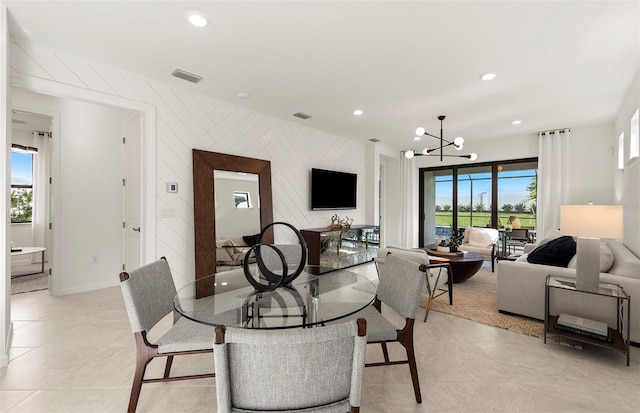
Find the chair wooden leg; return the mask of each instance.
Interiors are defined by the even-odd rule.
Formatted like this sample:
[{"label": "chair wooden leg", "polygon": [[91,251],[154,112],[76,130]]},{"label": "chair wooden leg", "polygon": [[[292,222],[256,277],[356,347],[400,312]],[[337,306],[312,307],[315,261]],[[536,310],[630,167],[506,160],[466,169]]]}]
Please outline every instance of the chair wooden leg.
[{"label": "chair wooden leg", "polygon": [[399,331],[398,337],[398,341],[405,347],[413,385],[415,396],[417,403],[422,403],[421,392],[419,382],[413,342],[413,328],[414,320],[409,320],[407,325],[404,330]]},{"label": "chair wooden leg", "polygon": [[381,343],[383,354],[385,362],[389,362],[389,356],[387,346],[387,344],[383,342],[384,343]]},{"label": "chair wooden leg", "polygon": [[164,378],[168,378],[170,374],[170,371],[172,366],[173,358],[175,356],[169,356],[168,355],[164,373]]},{"label": "chair wooden leg", "polygon": [[433,300],[433,296],[431,295],[430,295],[426,304],[425,309],[425,316],[423,322],[426,322],[427,320],[428,315],[430,311],[430,309],[432,305]]},{"label": "chair wooden leg", "polygon": [[146,368],[149,363],[156,355],[155,349],[148,346],[145,336],[140,333],[135,333],[136,345],[136,366],[128,408],[128,413],[134,413],[136,410],[145,374]]}]

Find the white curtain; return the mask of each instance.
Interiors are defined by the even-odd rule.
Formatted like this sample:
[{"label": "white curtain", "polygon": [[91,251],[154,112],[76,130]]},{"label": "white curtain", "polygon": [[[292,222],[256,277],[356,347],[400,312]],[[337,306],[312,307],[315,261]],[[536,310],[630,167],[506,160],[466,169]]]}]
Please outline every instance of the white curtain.
[{"label": "white curtain", "polygon": [[413,248],[418,246],[418,232],[416,212],[418,202],[417,173],[415,163],[415,158],[407,159],[402,152],[400,161],[401,171],[400,203],[401,205],[401,246],[407,248]]},{"label": "white curtain", "polygon": [[[48,180],[50,175],[49,170],[49,148],[50,142],[49,133],[33,131],[33,146],[38,149],[38,153],[33,156],[33,195],[34,203],[33,207],[32,234],[33,246],[49,248],[46,225],[49,219],[49,210],[48,206],[49,192],[49,185]],[[36,256],[34,253],[34,260]]]},{"label": "white curtain", "polygon": [[538,241],[542,240],[549,231],[559,229],[560,221],[560,206],[567,203],[569,190],[569,147],[570,129],[539,132],[539,149],[537,195],[537,235]]}]

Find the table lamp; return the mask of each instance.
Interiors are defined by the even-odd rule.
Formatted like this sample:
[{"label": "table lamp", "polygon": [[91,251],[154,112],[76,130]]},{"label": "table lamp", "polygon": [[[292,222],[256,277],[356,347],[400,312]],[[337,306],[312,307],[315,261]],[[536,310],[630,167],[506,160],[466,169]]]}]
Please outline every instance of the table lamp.
[{"label": "table lamp", "polygon": [[587,291],[598,291],[599,285],[600,261],[600,238],[623,238],[623,210],[621,205],[561,205],[560,230],[563,235],[577,236],[576,288]]}]

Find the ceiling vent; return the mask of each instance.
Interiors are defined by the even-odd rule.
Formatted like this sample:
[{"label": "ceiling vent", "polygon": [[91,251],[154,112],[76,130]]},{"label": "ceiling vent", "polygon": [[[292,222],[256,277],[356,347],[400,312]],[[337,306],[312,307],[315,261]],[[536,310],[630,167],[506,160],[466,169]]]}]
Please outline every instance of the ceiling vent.
[{"label": "ceiling vent", "polygon": [[293,116],[305,120],[312,117],[311,115],[301,112],[296,112],[298,113],[294,113]]},{"label": "ceiling vent", "polygon": [[176,68],[171,74],[173,76],[190,82],[196,84],[203,80],[205,78],[204,77],[185,71],[181,69]]},{"label": "ceiling vent", "polygon": [[381,141],[381,140],[376,138],[372,138],[368,140],[372,142],[374,143],[377,143]]}]

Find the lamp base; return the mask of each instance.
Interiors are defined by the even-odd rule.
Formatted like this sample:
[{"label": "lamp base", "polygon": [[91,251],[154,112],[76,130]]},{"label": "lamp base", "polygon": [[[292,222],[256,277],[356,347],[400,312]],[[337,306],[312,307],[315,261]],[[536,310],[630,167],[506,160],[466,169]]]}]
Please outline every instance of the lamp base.
[{"label": "lamp base", "polygon": [[576,286],[578,290],[593,292],[597,292],[599,288],[600,262],[600,238],[592,238],[578,237],[577,241]]}]

